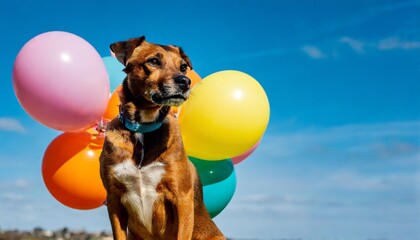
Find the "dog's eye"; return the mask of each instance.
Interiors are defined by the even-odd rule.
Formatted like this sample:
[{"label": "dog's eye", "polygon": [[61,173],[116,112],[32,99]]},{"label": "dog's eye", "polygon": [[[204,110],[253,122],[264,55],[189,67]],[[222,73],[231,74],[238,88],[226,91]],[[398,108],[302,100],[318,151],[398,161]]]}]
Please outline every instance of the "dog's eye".
[{"label": "dog's eye", "polygon": [[151,58],[147,60],[147,64],[148,63],[151,65],[156,66],[160,66],[161,64],[160,60],[159,59],[154,57],[155,58]]},{"label": "dog's eye", "polygon": [[183,72],[187,71],[188,65],[186,64],[182,64],[180,67],[181,72]]}]

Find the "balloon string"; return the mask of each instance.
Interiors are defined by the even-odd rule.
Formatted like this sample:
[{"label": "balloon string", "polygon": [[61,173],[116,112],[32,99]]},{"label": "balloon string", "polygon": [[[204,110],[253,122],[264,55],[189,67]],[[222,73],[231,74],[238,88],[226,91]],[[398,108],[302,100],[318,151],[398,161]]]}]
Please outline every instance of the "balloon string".
[{"label": "balloon string", "polygon": [[101,118],[101,119],[98,123],[96,127],[96,129],[98,133],[97,137],[100,138],[105,138],[106,128],[107,130],[108,121],[103,118]]}]

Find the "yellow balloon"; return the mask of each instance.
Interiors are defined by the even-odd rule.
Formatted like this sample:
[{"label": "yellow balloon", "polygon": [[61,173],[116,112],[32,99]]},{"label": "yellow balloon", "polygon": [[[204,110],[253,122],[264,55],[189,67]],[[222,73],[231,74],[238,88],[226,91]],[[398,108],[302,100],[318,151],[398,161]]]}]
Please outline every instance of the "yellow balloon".
[{"label": "yellow balloon", "polygon": [[258,82],[248,74],[238,71],[228,70],[214,73],[208,76],[198,83],[193,89],[190,97],[182,106],[179,118],[184,145],[188,155],[198,158],[208,160],[217,160],[231,158],[239,155],[245,152],[257,143],[264,133],[268,124],[270,111],[268,98],[264,90]]}]

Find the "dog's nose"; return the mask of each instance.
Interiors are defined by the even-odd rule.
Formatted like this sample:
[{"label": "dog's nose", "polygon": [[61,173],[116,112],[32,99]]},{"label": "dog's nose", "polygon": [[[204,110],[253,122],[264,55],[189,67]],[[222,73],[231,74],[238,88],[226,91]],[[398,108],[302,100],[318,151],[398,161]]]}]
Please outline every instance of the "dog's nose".
[{"label": "dog's nose", "polygon": [[191,80],[187,77],[183,75],[181,75],[177,76],[174,80],[175,80],[175,84],[176,82],[183,91],[184,91],[188,90],[191,83]]}]

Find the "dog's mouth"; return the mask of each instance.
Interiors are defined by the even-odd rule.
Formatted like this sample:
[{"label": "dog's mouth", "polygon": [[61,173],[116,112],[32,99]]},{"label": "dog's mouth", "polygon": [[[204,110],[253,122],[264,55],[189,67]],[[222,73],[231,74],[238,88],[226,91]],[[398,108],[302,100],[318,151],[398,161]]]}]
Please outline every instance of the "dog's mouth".
[{"label": "dog's mouth", "polygon": [[187,99],[187,97],[186,96],[182,94],[178,94],[167,96],[162,96],[161,94],[155,93],[156,94],[152,94],[151,98],[153,102],[159,105],[174,106],[179,106],[184,103]]}]

